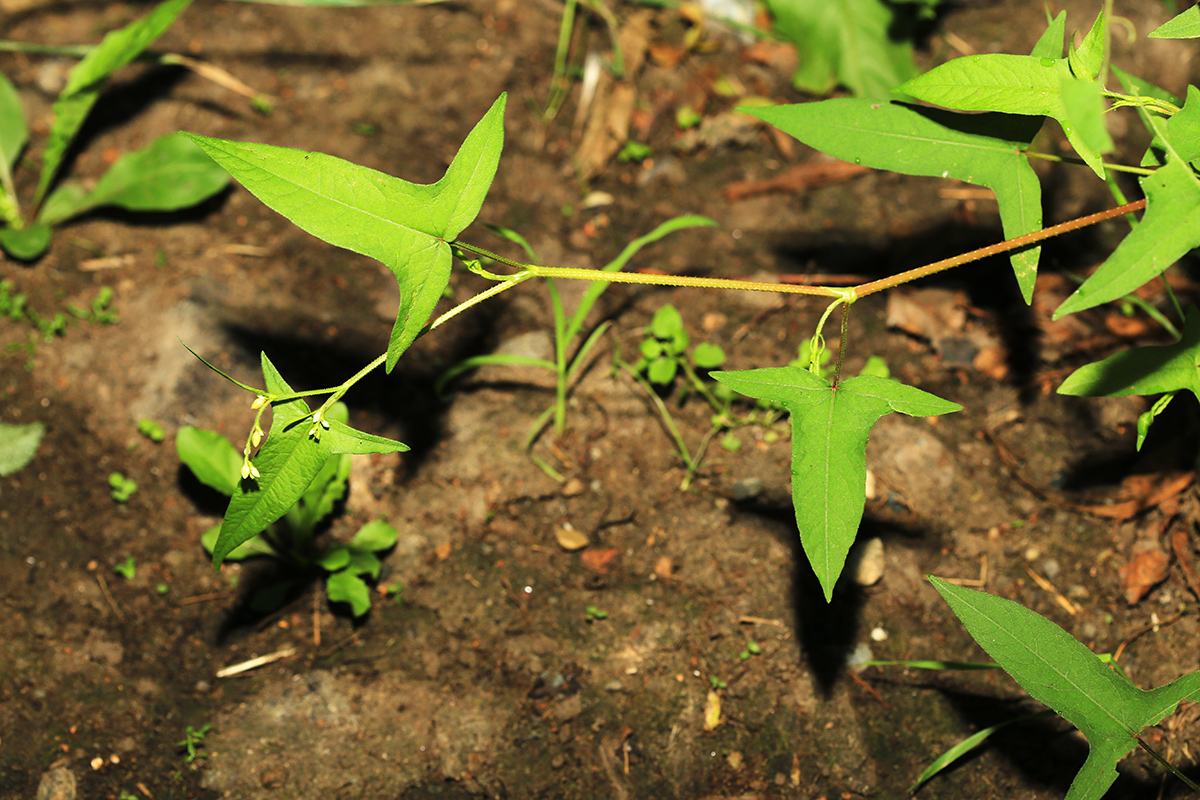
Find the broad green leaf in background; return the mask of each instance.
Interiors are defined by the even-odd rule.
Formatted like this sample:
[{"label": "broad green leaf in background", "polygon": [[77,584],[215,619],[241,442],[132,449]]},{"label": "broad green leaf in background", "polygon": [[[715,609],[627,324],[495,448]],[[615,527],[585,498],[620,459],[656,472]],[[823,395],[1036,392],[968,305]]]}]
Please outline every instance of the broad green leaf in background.
[{"label": "broad green leaf in background", "polygon": [[[15,88],[7,78],[0,73],[0,168],[6,176],[15,164],[28,138],[28,131],[21,102]],[[0,190],[12,189],[7,180],[1,180]]]},{"label": "broad green leaf in background", "polygon": [[67,149],[99,96],[103,82],[117,70],[133,61],[167,29],[192,0],[165,0],[146,16],[118,30],[111,32],[69,72],[67,84],[54,105],[54,120],[43,156],[42,170],[35,198],[35,205],[39,205],[56,176]]},{"label": "broad green leaf in background", "polygon": [[1063,98],[1063,84],[1073,81],[1092,82],[1092,78],[1076,76],[1072,73],[1067,59],[1009,54],[985,54],[955,59],[909,81],[899,87],[899,91],[929,103],[965,111],[985,111],[1051,117],[1059,121],[1071,145],[1085,162],[1103,179],[1105,174],[1100,153],[1092,149],[1072,125]]},{"label": "broad green leaf in background", "polygon": [[1149,34],[1149,38],[1162,38],[1173,39],[1196,38],[1200,37],[1200,6],[1194,5],[1157,28]]},{"label": "broad green leaf in background", "polygon": [[176,436],[176,448],[179,458],[193,473],[200,482],[227,496],[231,496],[237,488],[243,458],[242,453],[223,436],[217,432],[188,426],[180,428]]},{"label": "broad green leaf in background", "polygon": [[1159,275],[1189,251],[1200,245],[1200,182],[1188,166],[1178,159],[1170,158],[1166,164],[1151,175],[1141,178],[1140,183],[1147,199],[1146,211],[1140,223],[1097,270],[1063,302],[1054,313],[1054,319],[1121,298]]},{"label": "broad green leaf in background", "polygon": [[829,601],[861,522],[865,501],[865,451],[869,431],[878,419],[892,411],[917,416],[935,416],[962,410],[959,405],[889,379],[862,375],[842,381],[836,386],[803,368],[791,366],[756,370],[713,372],[710,376],[743,395],[779,403],[790,412],[792,432],[792,494],[795,513],[803,547]]},{"label": "broad green leaf in background", "polygon": [[[1041,127],[1043,121],[1034,117],[999,114],[966,115],[935,109],[919,108],[898,103],[845,98],[805,104],[740,109],[788,133],[808,145],[843,160],[906,174],[951,178],[985,186],[995,192],[1005,236],[1011,238],[1039,230],[1043,224],[1039,181],[1023,152]],[[1040,248],[1030,248],[1011,255],[1014,273],[1027,303],[1032,297]]]},{"label": "broad green leaf in background", "polygon": [[1193,307],[1188,312],[1180,341],[1170,345],[1132,348],[1079,368],[1068,377],[1058,389],[1058,393],[1072,396],[1111,397],[1133,395],[1149,395],[1187,389],[1200,398],[1200,311]]},{"label": "broad green leaf in background", "polygon": [[393,526],[382,520],[373,520],[362,526],[352,539],[350,545],[355,548],[372,552],[385,550],[395,545],[398,537],[398,532]]},{"label": "broad green leaf in background", "polygon": [[399,283],[401,299],[387,353],[386,366],[389,373],[400,356],[421,332],[449,281],[451,266],[450,242],[475,219],[495,174],[502,146],[505,96],[501,96],[467,137],[442,179],[430,185],[414,184],[332,156],[267,145],[226,141],[185,133],[259,199],[304,230],[332,244],[377,259],[389,267]]},{"label": "broad green leaf in background", "polygon": [[1099,800],[1116,779],[1116,763],[1137,744],[1134,737],[1147,726],[1159,723],[1183,700],[1200,700],[1200,671],[1192,673],[1162,687],[1148,691],[1138,688],[1056,624],[1013,602],[975,590],[958,587],[936,577],[929,578],[979,645],[1031,695],[1077,727],[1085,736],[1089,745],[1089,756],[1070,786],[1066,800]]},{"label": "broad green leaf in background", "polygon": [[73,204],[54,200],[61,190],[72,185],[66,183],[49,196],[39,217],[41,221],[51,225],[94,207],[113,205],[136,211],[172,211],[193,206],[224,188],[229,182],[229,173],[214,161],[199,147],[181,134],[169,134],[154,141],[144,148],[122,155],[99,180],[92,192],[84,194]]},{"label": "broad green leaf in background", "polygon": [[1190,162],[1194,168],[1200,157],[1200,88],[1189,84],[1186,101],[1181,110],[1166,120],[1167,139],[1181,159]]},{"label": "broad green leaf in background", "polygon": [[10,475],[25,467],[35,456],[45,431],[44,425],[40,421],[18,426],[0,422],[0,476]]},{"label": "broad green leaf in background", "polygon": [[[285,514],[304,493],[329,458],[334,455],[404,452],[408,446],[396,441],[361,432],[335,420],[316,438],[310,435],[311,411],[302,398],[273,404],[273,418],[268,437],[253,460],[262,475],[260,479],[240,481],[228,507],[213,554],[214,567],[219,567],[226,555],[243,542],[247,541]],[[264,353],[262,363],[266,391],[273,395],[285,395],[293,392]]]},{"label": "broad green leaf in background", "polygon": [[366,614],[370,608],[370,600],[369,589],[365,582],[351,570],[346,569],[335,572],[326,579],[326,594],[331,602],[347,602],[351,607],[353,615],[357,617]]},{"label": "broad green leaf in background", "polygon": [[797,89],[815,94],[827,94],[840,83],[859,96],[885,98],[898,86],[917,72],[912,59],[912,43],[893,38],[897,20],[894,10],[879,0],[768,0],[767,4],[774,19],[774,29],[795,44],[799,52],[799,65],[791,80]]}]

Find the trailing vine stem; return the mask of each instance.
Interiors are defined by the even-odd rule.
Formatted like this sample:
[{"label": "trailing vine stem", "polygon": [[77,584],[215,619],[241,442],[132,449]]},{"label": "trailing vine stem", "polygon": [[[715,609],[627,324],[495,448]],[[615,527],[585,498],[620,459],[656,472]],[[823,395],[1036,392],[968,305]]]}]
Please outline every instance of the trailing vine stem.
[{"label": "trailing vine stem", "polygon": [[[1047,239],[1145,208],[1147,200],[1143,199],[1072,220],[877,280],[850,287],[814,286],[695,276],[666,275],[585,269],[549,267],[515,261],[478,246],[459,241],[451,242],[460,258],[463,250],[472,252],[516,270],[512,275],[495,275],[481,269],[472,270],[498,282],[494,285],[445,312],[423,328],[417,337],[423,336],[470,308],[535,277],[558,278],[647,285],[772,292],[826,297],[834,299],[822,316],[812,340],[810,351],[816,354],[824,347],[820,329],[836,307],[843,307],[842,334],[834,382],[839,378],[844,355],[849,306],[863,297],[987,257],[1030,246]],[[206,366],[242,388],[256,395],[254,407],[259,413],[247,443],[247,465],[252,444],[256,447],[262,436],[259,422],[265,405],[287,402],[309,396],[330,395],[310,416],[314,423],[312,435],[319,436],[322,423],[329,408],[348,392],[351,387],[386,361],[387,353],[381,354],[341,384],[333,387],[275,395],[238,381],[188,348]]]}]

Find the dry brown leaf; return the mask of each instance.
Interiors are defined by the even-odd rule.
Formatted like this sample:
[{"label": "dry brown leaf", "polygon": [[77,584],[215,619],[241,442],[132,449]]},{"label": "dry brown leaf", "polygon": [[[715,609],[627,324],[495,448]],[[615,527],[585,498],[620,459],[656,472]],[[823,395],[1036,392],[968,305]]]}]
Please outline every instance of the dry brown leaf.
[{"label": "dry brown leaf", "polygon": [[1118,336],[1128,338],[1144,336],[1150,331],[1150,326],[1147,320],[1143,318],[1126,316],[1122,314],[1110,314],[1105,319],[1105,325],[1108,330]]},{"label": "dry brown leaf", "polygon": [[1187,528],[1181,525],[1176,528],[1172,536],[1172,548],[1190,589],[1200,600],[1200,576],[1197,572]]},{"label": "dry brown leaf", "polygon": [[964,292],[935,288],[927,288],[918,290],[889,292],[886,310],[886,324],[932,342],[943,340],[963,331],[966,326],[968,299]]},{"label": "dry brown leaf", "polygon": [[443,542],[435,546],[435,555],[439,561],[444,561],[448,559],[451,553],[452,545],[450,542]]},{"label": "dry brown leaf", "polygon": [[659,579],[667,580],[672,577],[674,569],[672,559],[665,555],[658,558],[655,564],[654,573]]},{"label": "dry brown leaf", "polygon": [[1120,567],[1118,571],[1126,601],[1130,605],[1136,605],[1156,585],[1167,578],[1169,565],[1169,556],[1161,550],[1154,549],[1146,551],[1135,557],[1128,563]]},{"label": "dry brown leaf", "polygon": [[706,731],[712,731],[721,723],[721,702],[719,694],[714,690],[710,690],[707,694],[704,713],[704,720],[703,729]]},{"label": "dry brown leaf", "polygon": [[797,192],[846,180],[868,170],[868,167],[832,159],[822,159],[792,166],[779,175],[768,179],[740,181],[726,185],[723,190],[727,200],[735,201],[750,197],[773,192]]},{"label": "dry brown leaf", "polygon": [[604,575],[608,573],[611,564],[618,555],[618,550],[614,548],[597,548],[589,547],[581,553],[581,562],[586,569],[598,575]]}]

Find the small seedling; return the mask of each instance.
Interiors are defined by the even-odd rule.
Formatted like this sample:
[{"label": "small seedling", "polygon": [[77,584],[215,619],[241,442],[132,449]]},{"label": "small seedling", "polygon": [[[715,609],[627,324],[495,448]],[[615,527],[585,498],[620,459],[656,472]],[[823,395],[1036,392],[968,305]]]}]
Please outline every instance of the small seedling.
[{"label": "small seedling", "polygon": [[585,610],[588,622],[606,619],[609,615],[608,612],[600,609],[594,605],[588,605]]},{"label": "small seedling", "polygon": [[136,482],[119,472],[114,472],[109,475],[110,495],[117,503],[126,503],[136,492],[139,486]]},{"label": "small seedling", "polygon": [[639,163],[649,158],[652,154],[652,149],[647,145],[643,143],[631,140],[626,142],[619,151],[617,157],[619,162],[624,163]]},{"label": "small seedling", "polygon": [[713,691],[719,690],[727,688],[727,683],[715,675],[710,675],[710,686]]},{"label": "small seedling", "polygon": [[739,655],[739,658],[744,661],[749,660],[752,656],[761,655],[762,649],[760,645],[753,640],[748,640],[744,648]]},{"label": "small seedling", "polygon": [[142,419],[137,424],[138,432],[153,442],[158,443],[162,442],[165,436],[163,429],[156,421],[148,419]]},{"label": "small seedling", "polygon": [[119,158],[89,191],[82,183],[59,181],[60,173],[75,140],[111,75],[140,56],[189,4],[192,0],[166,0],[145,16],[122,29],[110,33],[70,71],[66,85],[54,105],[54,118],[42,156],[41,171],[29,213],[23,213],[16,195],[12,174],[26,145],[29,132],[20,98],[11,82],[0,74],[0,248],[16,259],[35,260],[49,248],[53,227],[97,207],[114,206],[133,211],[172,211],[193,206],[224,188],[229,178],[191,142],[177,134],[169,134]]},{"label": "small seedling", "polygon": [[[259,590],[250,602],[260,611],[273,610],[296,588],[318,574],[325,575],[325,590],[330,602],[348,602],[355,617],[366,614],[370,607],[370,591],[365,579],[376,580],[382,566],[376,553],[387,550],[395,544],[398,534],[392,526],[378,520],[365,524],[347,544],[319,545],[314,541],[319,525],[333,513],[347,490],[351,459],[347,453],[327,459],[296,502],[275,525],[271,525],[226,554],[224,560],[235,561],[258,556],[275,558],[290,567],[288,575],[281,581]],[[232,495],[248,483],[254,483],[254,469],[248,452],[240,454],[221,434],[185,426],[176,437],[177,453],[202,483],[226,495]],[[343,425],[349,415],[345,405],[335,404],[324,418],[331,424]],[[216,548],[221,525],[203,534],[202,544],[211,555]]]},{"label": "small seedling", "polygon": [[211,731],[212,725],[207,723],[197,729],[189,725],[185,730],[185,738],[177,743],[176,747],[185,749],[184,759],[186,764],[192,764],[195,760],[208,757],[207,753],[199,752],[198,748],[203,746],[205,737]]},{"label": "small seedling", "polygon": [[131,556],[112,567],[114,572],[127,580],[131,580],[135,577],[137,568],[135,559]]},{"label": "small seedling", "polygon": [[156,593],[161,596],[168,594],[170,591],[170,586],[166,583],[158,583],[155,588]]},{"label": "small seedling", "polygon": [[68,307],[68,311],[74,316],[79,319],[101,325],[110,325],[119,322],[117,314],[110,309],[114,293],[110,287],[104,285],[86,309],[73,305]]}]

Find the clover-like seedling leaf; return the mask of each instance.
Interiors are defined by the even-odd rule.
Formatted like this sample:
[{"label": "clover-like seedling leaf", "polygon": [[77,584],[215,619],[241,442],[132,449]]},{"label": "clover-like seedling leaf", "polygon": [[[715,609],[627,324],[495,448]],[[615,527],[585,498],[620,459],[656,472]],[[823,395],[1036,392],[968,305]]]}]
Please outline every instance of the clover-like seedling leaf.
[{"label": "clover-like seedling leaf", "polygon": [[369,589],[364,581],[349,568],[332,573],[326,580],[326,594],[331,602],[347,602],[351,607],[352,613],[356,618],[365,614],[370,610],[370,598]]},{"label": "clover-like seedling leaf", "polygon": [[420,333],[449,282],[451,270],[451,241],[475,219],[494,177],[502,148],[505,95],[501,95],[465,140],[444,176],[433,185],[414,184],[329,155],[268,145],[229,141],[185,133],[256,197],[306,231],[330,243],[379,260],[393,272],[399,284],[401,298],[387,353],[386,368],[390,373],[400,356]]},{"label": "clover-like seedling leaf", "polygon": [[975,590],[958,587],[936,577],[929,578],[979,645],[1034,698],[1047,705],[1082,732],[1089,743],[1089,755],[1070,787],[1066,800],[1099,800],[1117,777],[1115,766],[1136,744],[1135,736],[1145,727],[1159,723],[1184,700],[1200,700],[1200,670],[1152,691],[1141,690],[1059,626],[1015,602]]},{"label": "clover-like seedling leaf", "polygon": [[865,452],[869,431],[878,419],[893,411],[914,416],[935,416],[962,410],[959,405],[899,382],[865,374],[833,384],[803,368],[789,366],[741,371],[713,372],[712,377],[743,395],[778,403],[790,411],[792,432],[792,492],[795,514],[803,547],[829,601],[861,521],[865,504],[866,465]]},{"label": "clover-like seedling leaf", "polygon": [[[905,174],[957,179],[986,187],[995,192],[1005,236],[1011,238],[1040,230],[1042,223],[1040,184],[1023,151],[1043,125],[1040,118],[1005,114],[966,115],[890,102],[846,98],[803,104],[741,109],[823,152],[846,161]],[[1014,273],[1027,304],[1032,298],[1040,249],[1035,247],[1016,252],[1010,257]]]},{"label": "clover-like seedling leaf", "polygon": [[24,468],[35,456],[45,432],[45,427],[40,421],[21,425],[0,423],[0,476],[7,476]]},{"label": "clover-like seedling leaf", "polygon": [[[253,460],[261,476],[257,480],[245,479],[239,482],[225,515],[213,553],[214,567],[219,567],[224,557],[240,544],[250,539],[289,511],[304,494],[329,458],[336,455],[404,452],[410,448],[400,442],[358,431],[337,420],[329,420],[329,427],[316,436],[310,435],[312,412],[302,398],[273,403],[273,420],[266,440]],[[266,391],[272,396],[283,396],[293,392],[264,353],[262,363]]]},{"label": "clover-like seedling leaf", "polygon": [[237,488],[243,456],[226,438],[217,432],[188,426],[180,428],[176,436],[176,449],[179,457],[201,483],[227,496],[231,496]]}]

